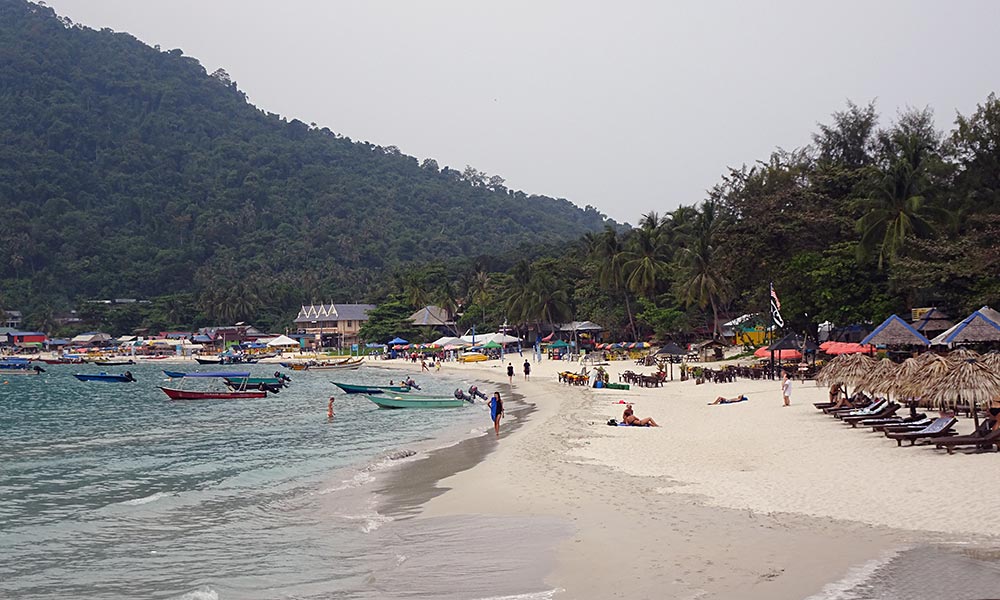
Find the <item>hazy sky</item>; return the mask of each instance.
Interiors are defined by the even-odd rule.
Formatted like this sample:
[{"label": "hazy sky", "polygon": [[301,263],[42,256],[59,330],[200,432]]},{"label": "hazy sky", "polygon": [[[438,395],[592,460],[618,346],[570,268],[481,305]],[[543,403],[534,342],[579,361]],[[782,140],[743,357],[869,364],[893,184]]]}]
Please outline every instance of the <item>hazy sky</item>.
[{"label": "hazy sky", "polygon": [[1000,54],[1000,1],[858,1],[829,3],[728,1],[675,3],[659,2],[428,1],[102,0],[49,0],[46,4],[78,23],[129,32],[150,45],[181,49],[212,71],[222,66],[258,107],[379,145],[396,145],[405,153],[460,169],[466,165],[505,177],[510,188],[570,199],[579,206],[590,204],[619,221],[637,222],[641,214],[699,202],[728,168],[766,158],[775,147],[790,149],[810,143],[810,134],[849,98],[860,104],[875,99],[885,124],[906,106],[934,107],[940,128],[949,129],[956,112],[968,113],[998,86],[995,60]]}]

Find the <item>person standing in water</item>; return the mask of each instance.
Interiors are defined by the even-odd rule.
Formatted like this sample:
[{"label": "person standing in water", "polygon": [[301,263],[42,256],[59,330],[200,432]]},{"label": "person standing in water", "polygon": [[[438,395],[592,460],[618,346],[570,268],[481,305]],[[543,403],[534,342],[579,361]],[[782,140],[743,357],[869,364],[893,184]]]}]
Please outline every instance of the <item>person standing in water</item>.
[{"label": "person standing in water", "polygon": [[328,410],[327,417],[328,415],[328,420],[332,421],[334,416],[333,406],[334,402],[334,397],[330,397],[329,399],[328,406]]},{"label": "person standing in water", "polygon": [[531,366],[529,361],[525,360],[523,367],[524,376],[525,380],[527,380],[530,374]]},{"label": "person standing in water", "polygon": [[500,392],[496,391],[493,395],[489,402],[491,418],[493,420],[496,437],[499,438],[500,421],[504,414],[504,410]]},{"label": "person standing in water", "polygon": [[507,373],[509,380],[509,382],[512,386],[512,380],[514,373],[514,368],[512,364],[513,363],[509,363],[507,367]]},{"label": "person standing in water", "polygon": [[783,371],[783,377],[781,386],[783,398],[784,406],[790,406],[790,398],[791,394],[792,384],[787,371]]}]

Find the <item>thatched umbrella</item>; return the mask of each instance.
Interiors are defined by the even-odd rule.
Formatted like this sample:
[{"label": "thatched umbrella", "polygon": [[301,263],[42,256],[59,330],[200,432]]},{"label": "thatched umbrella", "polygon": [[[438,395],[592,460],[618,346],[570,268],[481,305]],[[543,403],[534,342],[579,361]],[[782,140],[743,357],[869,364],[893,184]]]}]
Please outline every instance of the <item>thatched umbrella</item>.
[{"label": "thatched umbrella", "polygon": [[955,364],[929,391],[929,395],[932,400],[943,405],[948,404],[954,407],[963,400],[970,403],[977,431],[979,422],[976,406],[979,402],[986,402],[1000,394],[1000,374],[980,361],[970,359]]},{"label": "thatched umbrella", "polygon": [[953,363],[939,355],[929,352],[903,362],[903,367],[898,371],[894,387],[898,398],[912,398],[919,406],[928,407],[933,407],[933,401],[927,395],[928,390],[937,384],[942,377],[954,367]]},{"label": "thatched umbrella", "polygon": [[843,354],[834,358],[822,368],[817,377],[818,382],[825,385],[831,385],[837,383],[855,386],[877,365],[875,360],[864,354]]},{"label": "thatched umbrella", "polygon": [[874,367],[869,370],[867,374],[858,381],[857,385],[858,389],[875,394],[882,393],[888,395],[893,388],[892,383],[895,379],[899,366],[894,362],[886,357],[875,363]]},{"label": "thatched umbrella", "polygon": [[985,354],[981,356],[981,361],[989,367],[996,371],[1000,371],[1000,352],[993,351]]},{"label": "thatched umbrella", "polygon": [[959,347],[952,350],[946,357],[949,360],[955,363],[971,360],[976,360],[974,361],[982,360],[980,354],[971,349],[964,347]]}]

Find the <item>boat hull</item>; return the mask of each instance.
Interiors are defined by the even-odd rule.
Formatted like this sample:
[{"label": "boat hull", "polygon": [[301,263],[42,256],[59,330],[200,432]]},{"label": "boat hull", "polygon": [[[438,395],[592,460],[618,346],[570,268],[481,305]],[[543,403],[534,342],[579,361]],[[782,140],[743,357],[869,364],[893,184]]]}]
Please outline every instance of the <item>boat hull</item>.
[{"label": "boat hull", "polygon": [[411,389],[407,386],[374,386],[356,385],[337,382],[330,382],[348,394],[370,394],[395,393],[409,393]]},{"label": "boat hull", "polygon": [[98,366],[120,366],[135,365],[134,361],[129,360],[127,361],[95,361],[94,364]]},{"label": "boat hull", "polygon": [[74,374],[75,378],[81,381],[110,382],[121,382],[123,383],[134,382],[134,379],[130,379],[123,374]]},{"label": "boat hull", "polygon": [[0,376],[15,375],[37,375],[41,373],[32,369],[0,369]]},{"label": "boat hull", "polygon": [[218,392],[206,392],[182,390],[163,387],[159,387],[170,399],[179,400],[222,399],[267,398],[267,393],[263,391],[240,391]]},{"label": "boat hull", "polygon": [[365,395],[366,398],[381,408],[388,409],[395,409],[414,408],[418,409],[439,408],[457,408],[465,405],[465,401],[457,398],[431,397],[415,398],[398,396],[390,394],[381,394],[379,395]]}]

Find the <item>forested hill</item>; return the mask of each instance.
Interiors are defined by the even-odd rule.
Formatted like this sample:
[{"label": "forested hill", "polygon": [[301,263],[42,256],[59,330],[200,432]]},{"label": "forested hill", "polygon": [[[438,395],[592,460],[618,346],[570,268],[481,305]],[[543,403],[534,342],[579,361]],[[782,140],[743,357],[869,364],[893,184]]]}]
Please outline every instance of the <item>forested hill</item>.
[{"label": "forested hill", "polygon": [[594,208],[581,209],[564,200],[506,190],[501,179],[467,168],[456,170],[401,154],[398,149],[353,141],[330,131],[268,113],[252,105],[222,70],[209,76],[199,62],[178,50],[160,51],[127,34],[76,26],[47,8],[20,0],[0,0],[0,281],[7,305],[30,303],[43,296],[59,303],[94,297],[147,297],[173,291],[198,292],[226,286],[268,290],[270,304],[293,305],[301,300],[359,298],[406,261],[512,254],[520,245],[580,238],[581,233],[602,229],[608,221]]}]

